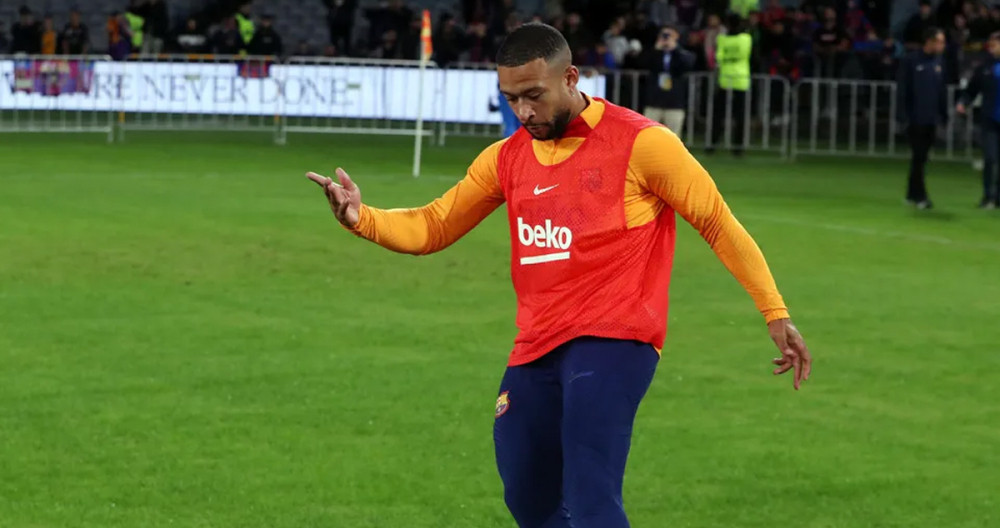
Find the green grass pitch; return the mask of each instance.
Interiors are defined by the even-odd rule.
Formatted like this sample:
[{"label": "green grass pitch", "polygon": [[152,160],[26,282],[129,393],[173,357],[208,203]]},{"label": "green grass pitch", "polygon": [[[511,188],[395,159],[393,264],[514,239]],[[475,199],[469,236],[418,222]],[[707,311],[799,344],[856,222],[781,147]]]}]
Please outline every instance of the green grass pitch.
[{"label": "green grass pitch", "polygon": [[[331,175],[338,164],[353,175],[369,204],[386,207],[423,205],[456,181],[487,140],[451,139],[448,147],[427,147],[422,179],[408,177],[412,139],[293,135],[286,147],[273,146],[267,134],[132,134],[123,145],[106,145],[101,136],[0,136],[0,527],[512,528],[494,465],[491,432],[496,392],[515,330],[505,213],[499,211],[444,253],[418,258],[392,253],[350,235],[337,226],[318,189],[302,175],[310,169]],[[761,245],[796,320],[816,358],[813,378],[796,394],[788,377],[773,377],[769,361],[776,353],[751,300],[692,229],[680,221],[667,345],[652,387],[639,411],[625,488],[626,507],[635,527],[1000,527],[1000,213],[977,211],[979,177],[968,165],[931,163],[929,186],[938,209],[919,213],[901,205],[906,165],[896,161],[821,159],[786,162],[758,155],[737,161],[722,153],[704,160],[735,212]]]}]

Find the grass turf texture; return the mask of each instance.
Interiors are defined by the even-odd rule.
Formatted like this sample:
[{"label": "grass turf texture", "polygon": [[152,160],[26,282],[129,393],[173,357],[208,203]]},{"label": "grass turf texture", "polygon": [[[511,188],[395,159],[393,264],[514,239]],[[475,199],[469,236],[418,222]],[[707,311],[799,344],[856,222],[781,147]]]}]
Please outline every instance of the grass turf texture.
[{"label": "grass turf texture", "polygon": [[[2,136],[0,156],[0,527],[511,527],[493,460],[491,429],[496,391],[515,330],[505,213],[501,210],[446,252],[420,259],[394,254],[341,231],[306,172],[344,166],[361,186],[366,203],[388,207],[422,205],[456,181],[485,141],[450,139],[450,147],[425,149],[425,178],[409,178],[412,139],[292,136],[287,147],[272,146],[267,135],[134,134],[119,146],[95,136]],[[625,486],[626,505],[635,527],[700,526],[748,527],[995,526],[1000,522],[999,400],[1000,215],[971,208],[979,198],[978,177],[967,165],[931,164],[930,189],[938,210],[917,213],[900,205],[906,167],[899,162],[812,159],[791,164],[760,156],[737,161],[722,153],[704,160],[738,216],[757,239],[816,358],[814,376],[800,394],[792,391],[790,377],[771,377],[769,361],[776,353],[750,300],[689,225],[680,223],[667,346],[652,387],[639,412]]]}]

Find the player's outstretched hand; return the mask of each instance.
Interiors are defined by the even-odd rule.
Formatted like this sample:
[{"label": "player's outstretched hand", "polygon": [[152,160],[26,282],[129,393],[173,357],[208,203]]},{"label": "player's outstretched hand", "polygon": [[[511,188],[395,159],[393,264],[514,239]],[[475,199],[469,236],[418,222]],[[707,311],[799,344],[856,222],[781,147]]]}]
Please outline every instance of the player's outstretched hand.
[{"label": "player's outstretched hand", "polygon": [[308,178],[322,187],[335,217],[345,226],[352,227],[358,224],[361,204],[361,194],[358,187],[343,169],[337,168],[336,173],[340,183],[335,182],[330,178],[311,172],[305,174]]},{"label": "player's outstretched hand", "polygon": [[775,376],[791,370],[795,371],[793,385],[796,390],[800,389],[801,382],[808,379],[811,369],[811,356],[801,335],[790,319],[779,319],[768,324],[770,336],[777,346],[782,356],[773,360],[774,364],[778,366],[774,371]]}]

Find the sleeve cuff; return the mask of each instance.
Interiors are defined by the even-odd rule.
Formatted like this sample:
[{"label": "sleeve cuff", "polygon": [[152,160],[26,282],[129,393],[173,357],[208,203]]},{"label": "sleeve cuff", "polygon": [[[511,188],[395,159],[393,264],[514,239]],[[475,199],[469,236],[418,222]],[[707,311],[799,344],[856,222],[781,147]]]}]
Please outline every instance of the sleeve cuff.
[{"label": "sleeve cuff", "polygon": [[791,318],[787,309],[782,308],[780,309],[773,309],[764,311],[763,315],[764,315],[766,323],[769,323],[778,320]]},{"label": "sleeve cuff", "polygon": [[341,224],[344,229],[358,237],[364,238],[368,238],[365,234],[367,227],[371,222],[371,212],[366,204],[362,204],[359,210],[359,219],[355,226],[351,227]]}]

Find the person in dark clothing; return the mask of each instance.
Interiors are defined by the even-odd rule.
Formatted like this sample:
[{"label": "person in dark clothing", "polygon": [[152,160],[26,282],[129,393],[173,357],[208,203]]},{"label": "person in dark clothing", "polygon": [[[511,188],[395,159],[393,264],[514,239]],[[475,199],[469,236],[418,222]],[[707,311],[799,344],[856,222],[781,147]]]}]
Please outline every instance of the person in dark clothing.
[{"label": "person in dark clothing", "polygon": [[922,49],[911,53],[901,62],[897,80],[898,118],[902,126],[906,128],[912,152],[906,201],[922,209],[928,209],[932,207],[925,185],[925,168],[929,152],[935,142],[937,127],[947,122],[947,90],[941,57],[945,47],[945,39],[943,30],[932,27],[925,32]]},{"label": "person in dark clothing", "polygon": [[83,55],[89,52],[89,31],[86,25],[81,22],[81,15],[78,9],[72,9],[70,16],[70,20],[65,26],[60,36],[60,46],[62,54],[73,55]]},{"label": "person in dark clothing", "polygon": [[192,17],[187,20],[184,28],[177,32],[172,47],[173,51],[188,54],[199,54],[211,52],[211,48],[206,32],[199,27],[197,19]]},{"label": "person in dark clothing", "polygon": [[40,24],[34,19],[34,15],[27,6],[21,6],[19,10],[20,20],[12,26],[11,31],[12,38],[10,52],[15,53],[37,54],[41,52],[42,37],[42,29]]},{"label": "person in dark clothing", "polygon": [[223,26],[212,36],[212,48],[214,53],[222,55],[234,55],[239,53],[243,45],[243,41],[237,26],[235,18],[230,17],[223,21]]},{"label": "person in dark clothing", "polygon": [[168,36],[169,15],[167,6],[164,0],[148,0],[147,4],[144,6],[142,15],[145,17],[145,23],[143,27],[144,34],[143,47],[143,53],[152,54],[158,54],[162,52]]},{"label": "person in dark clothing", "polygon": [[1000,160],[1000,31],[990,35],[987,45],[991,60],[975,70],[966,89],[961,95],[955,110],[960,114],[965,114],[970,104],[977,96],[982,95],[981,107],[982,111],[978,118],[981,129],[981,140],[983,156],[983,194],[979,207],[985,209],[993,209],[1000,206],[1000,175],[998,171]]},{"label": "person in dark clothing", "polygon": [[683,126],[687,104],[687,84],[685,76],[694,66],[696,56],[678,45],[679,33],[673,26],[663,26],[654,50],[648,57],[648,70],[650,74],[647,81],[645,116],[664,125],[678,136],[682,136]]},{"label": "person in dark clothing", "polygon": [[323,0],[328,10],[327,17],[327,21],[330,37],[330,43],[347,56],[351,54],[351,38],[355,21],[355,12],[358,4],[357,0]]},{"label": "person in dark clothing", "polygon": [[249,45],[248,50],[251,55],[264,56],[270,56],[281,55],[283,52],[283,46],[281,38],[273,27],[273,16],[266,14],[261,17],[259,26],[255,31],[254,35]]},{"label": "person in dark clothing", "polygon": [[930,0],[921,0],[918,13],[913,15],[905,26],[903,41],[907,49],[914,50],[919,49],[924,41],[922,40],[927,31],[935,27],[934,22],[932,7]]},{"label": "person in dark clothing", "polygon": [[7,54],[8,52],[9,42],[7,38],[6,28],[2,20],[0,20],[0,54]]}]

